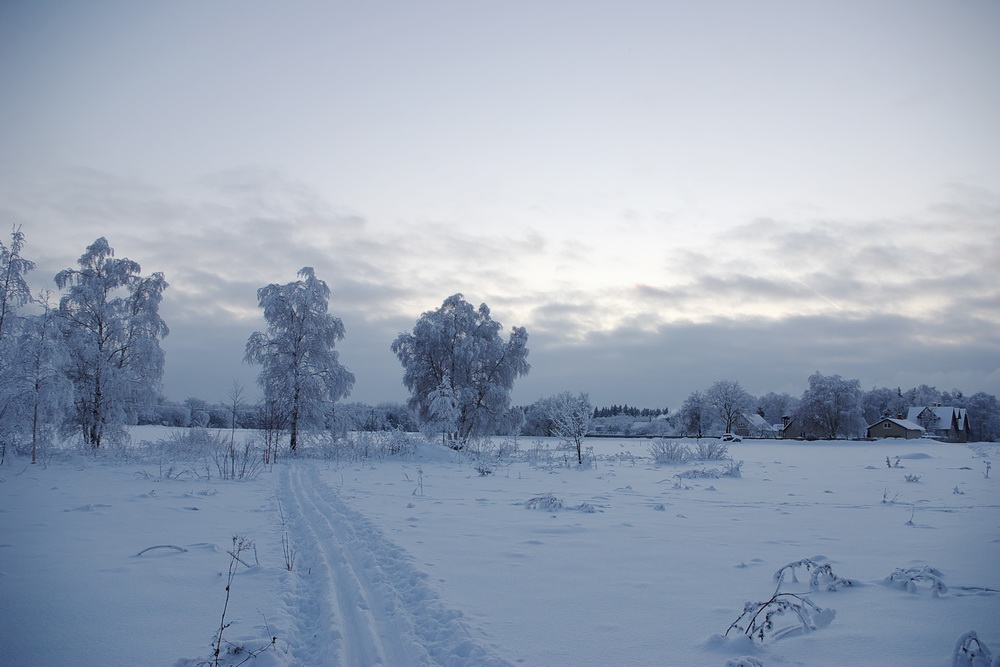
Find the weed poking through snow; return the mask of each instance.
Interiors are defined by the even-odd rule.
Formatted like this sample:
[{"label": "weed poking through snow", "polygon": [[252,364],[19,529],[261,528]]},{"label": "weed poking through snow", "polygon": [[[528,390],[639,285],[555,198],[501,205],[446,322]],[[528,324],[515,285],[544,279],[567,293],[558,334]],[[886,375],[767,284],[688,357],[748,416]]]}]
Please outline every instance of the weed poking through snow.
[{"label": "weed poking through snow", "polygon": [[278,638],[272,635],[270,643],[249,652],[244,646],[233,644],[224,640],[223,636],[225,631],[231,624],[226,619],[232,592],[232,586],[239,564],[250,567],[242,558],[242,554],[256,550],[253,540],[241,535],[233,535],[232,539],[233,547],[228,553],[231,557],[226,586],[226,594],[219,627],[212,644],[214,661],[211,665],[219,667],[223,651],[223,644],[227,645],[225,653],[235,659],[242,658],[239,662],[229,662],[230,667],[236,667],[254,658],[263,652],[273,647]]},{"label": "weed poking through snow", "polygon": [[819,564],[808,558],[786,564],[775,572],[773,578],[779,589],[784,582],[787,574],[791,572],[792,582],[799,582],[795,572],[799,568],[803,568],[810,573],[809,585],[811,591],[819,591],[821,584],[825,586],[825,590],[831,592],[841,588],[854,587],[855,581],[843,578],[834,573],[830,564]]},{"label": "weed poking through snow", "polygon": [[[726,631],[725,637],[734,629],[740,631],[747,636],[762,643],[768,638],[777,640],[790,635],[805,634],[828,625],[836,615],[834,610],[821,608],[805,596],[792,593],[781,593],[776,590],[769,600],[762,602],[747,602],[741,614]],[[787,623],[781,623],[781,619],[787,619]]]}]

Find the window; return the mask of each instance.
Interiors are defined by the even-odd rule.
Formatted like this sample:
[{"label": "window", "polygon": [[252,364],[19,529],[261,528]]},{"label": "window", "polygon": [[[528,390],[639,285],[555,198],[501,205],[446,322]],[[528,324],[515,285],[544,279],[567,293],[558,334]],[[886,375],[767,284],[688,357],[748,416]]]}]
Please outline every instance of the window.
[{"label": "window", "polygon": [[892,426],[891,422],[885,421],[887,422],[883,422],[883,428],[886,429],[890,429]]}]

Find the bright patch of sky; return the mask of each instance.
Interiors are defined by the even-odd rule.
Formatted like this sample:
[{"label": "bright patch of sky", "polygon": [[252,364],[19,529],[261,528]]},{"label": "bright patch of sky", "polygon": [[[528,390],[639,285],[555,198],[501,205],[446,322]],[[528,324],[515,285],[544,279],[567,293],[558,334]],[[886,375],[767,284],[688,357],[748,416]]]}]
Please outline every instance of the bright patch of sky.
[{"label": "bright patch of sky", "polygon": [[[455,291],[488,304],[504,326],[527,326],[534,370],[519,390],[524,401],[561,390],[589,391],[595,401],[677,405],[687,393],[723,377],[738,379],[752,391],[801,391],[813,370],[861,378],[864,385],[921,382],[1000,394],[1000,273],[1000,6],[993,2],[705,3],[664,2],[430,3],[213,2],[107,3],[7,2],[0,14],[0,215],[25,230],[40,287],[98,236],[171,283],[162,309],[169,325],[166,394],[221,397],[233,377],[253,378],[239,362],[248,333],[263,326],[254,292],[266,283],[291,281],[300,267],[310,264],[333,289],[332,309],[348,327],[341,360],[359,376],[354,398],[372,401],[402,397],[401,370],[387,348],[394,336]],[[828,351],[810,319],[849,329]],[[740,351],[728,362],[710,342],[724,331],[723,343]],[[684,326],[701,331],[679,350]]]}]

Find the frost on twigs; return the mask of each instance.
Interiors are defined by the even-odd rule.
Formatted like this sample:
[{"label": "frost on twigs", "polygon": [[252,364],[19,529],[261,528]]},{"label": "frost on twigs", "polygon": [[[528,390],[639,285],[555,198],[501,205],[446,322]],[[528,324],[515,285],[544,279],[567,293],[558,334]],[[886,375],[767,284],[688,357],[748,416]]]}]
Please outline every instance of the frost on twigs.
[{"label": "frost on twigs", "polygon": [[809,584],[811,591],[819,591],[821,586],[827,591],[834,591],[840,588],[852,587],[856,584],[852,580],[843,578],[834,573],[830,564],[819,564],[808,558],[787,564],[775,572],[774,579],[779,589],[785,581],[787,574],[791,574],[792,582],[799,582],[795,571],[799,568],[804,568],[806,572],[810,573]]},{"label": "frost on twigs", "polygon": [[1000,656],[993,658],[987,646],[978,639],[976,632],[970,631],[961,636],[956,643],[952,658],[952,667],[1000,667]]},{"label": "frost on twigs", "polygon": [[922,567],[898,568],[883,581],[888,585],[901,588],[915,594],[921,588],[929,588],[935,597],[941,594],[947,593],[948,589],[942,580],[944,575],[941,571],[929,566]]},{"label": "frost on twigs", "polygon": [[778,639],[799,634],[805,634],[830,624],[837,614],[834,610],[818,606],[803,594],[780,591],[789,573],[793,582],[799,582],[795,571],[801,567],[810,573],[809,584],[811,591],[833,591],[843,587],[853,587],[855,583],[834,574],[829,564],[820,564],[810,559],[803,559],[785,565],[775,572],[773,578],[776,583],[774,592],[768,601],[746,602],[742,613],[727,629],[725,636],[736,629],[752,640],[763,643],[767,639]]}]

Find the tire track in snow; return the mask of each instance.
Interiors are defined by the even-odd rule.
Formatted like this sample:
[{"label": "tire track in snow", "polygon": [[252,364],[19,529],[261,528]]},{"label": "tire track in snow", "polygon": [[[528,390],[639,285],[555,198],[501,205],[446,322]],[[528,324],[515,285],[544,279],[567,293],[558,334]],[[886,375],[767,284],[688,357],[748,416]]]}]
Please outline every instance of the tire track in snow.
[{"label": "tire track in snow", "polygon": [[364,516],[348,507],[322,479],[311,463],[289,463],[282,472],[282,504],[289,508],[292,545],[298,552],[295,568],[298,594],[294,596],[292,613],[297,616],[301,643],[294,653],[303,664],[314,666],[329,665],[358,666],[509,665],[475,643],[459,612],[447,608],[426,581],[427,575],[413,568],[408,553],[387,539],[375,525]]}]

